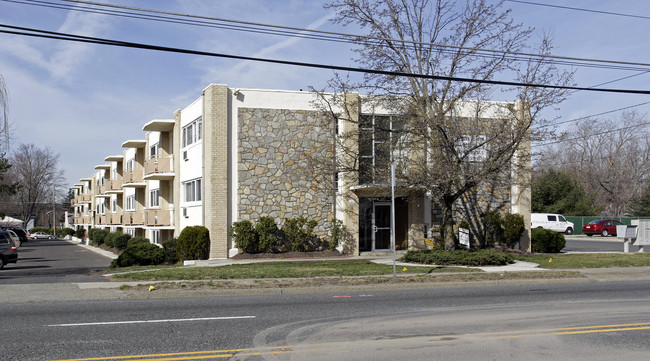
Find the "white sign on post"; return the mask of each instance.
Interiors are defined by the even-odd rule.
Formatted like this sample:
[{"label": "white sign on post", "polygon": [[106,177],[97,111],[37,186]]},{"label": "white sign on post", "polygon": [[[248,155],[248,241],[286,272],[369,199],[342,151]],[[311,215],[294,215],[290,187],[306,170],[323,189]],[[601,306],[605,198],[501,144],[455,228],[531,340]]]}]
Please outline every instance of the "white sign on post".
[{"label": "white sign on post", "polygon": [[459,228],[459,244],[464,247],[468,249],[470,248],[470,233],[468,229],[463,228]]}]

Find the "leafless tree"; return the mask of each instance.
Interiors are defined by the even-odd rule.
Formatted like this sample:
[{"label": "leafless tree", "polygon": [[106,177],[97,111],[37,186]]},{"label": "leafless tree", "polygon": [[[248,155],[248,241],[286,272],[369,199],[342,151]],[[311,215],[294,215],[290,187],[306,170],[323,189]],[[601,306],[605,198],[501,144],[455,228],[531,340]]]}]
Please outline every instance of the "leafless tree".
[{"label": "leafless tree", "polygon": [[52,205],[55,204],[64,183],[63,171],[58,168],[58,163],[59,155],[54,153],[48,148],[40,148],[32,144],[20,144],[13,153],[11,158],[12,168],[12,174],[20,186],[14,198],[14,204],[17,204],[21,209],[21,219],[26,224],[32,216],[39,220],[42,215],[52,209]]},{"label": "leafless tree", "polygon": [[650,134],[648,133],[647,116],[634,111],[623,112],[619,118],[598,118],[582,120],[561,136],[559,146],[545,153],[537,168],[554,167],[572,172],[583,185],[586,191],[596,195],[596,202],[604,207],[604,216],[623,216],[629,213],[631,201],[641,195],[650,179]]},{"label": "leafless tree", "polygon": [[[516,23],[503,6],[503,0],[493,5],[481,0],[468,1],[464,5],[452,0],[337,0],[325,6],[337,12],[333,22],[345,25],[353,24],[367,31],[368,37],[356,38],[356,62],[367,69],[437,76],[437,80],[380,74],[366,74],[361,82],[355,83],[335,78],[333,92],[350,91],[373,95],[379,106],[400,117],[392,117],[398,129],[390,130],[393,141],[402,143],[401,158],[408,160],[408,165],[399,167],[398,176],[401,187],[422,190],[436,199],[443,212],[441,228],[447,250],[455,249],[454,224],[454,209],[463,197],[488,184],[518,181],[510,178],[517,172],[511,167],[528,167],[530,155],[520,145],[530,140],[531,124],[546,121],[539,116],[541,111],[564,100],[566,91],[529,86],[510,89],[510,97],[519,101],[517,108],[511,103],[490,102],[496,88],[484,82],[499,76],[506,76],[523,84],[539,84],[570,85],[573,73],[561,71],[545,59],[551,48],[551,41],[546,35],[535,49],[526,49],[531,42],[532,30]],[[339,169],[362,172],[357,161],[339,162]],[[346,121],[349,111],[344,109],[348,105],[331,106],[332,113]],[[359,158],[359,149],[345,149],[346,140],[342,139],[344,158]],[[526,51],[540,54],[522,61],[510,55]],[[458,82],[454,78],[474,79],[476,82]],[[337,101],[331,95],[327,101],[329,105]],[[497,49],[501,52],[488,52],[483,49]],[[384,165],[373,170],[390,169]]]}]

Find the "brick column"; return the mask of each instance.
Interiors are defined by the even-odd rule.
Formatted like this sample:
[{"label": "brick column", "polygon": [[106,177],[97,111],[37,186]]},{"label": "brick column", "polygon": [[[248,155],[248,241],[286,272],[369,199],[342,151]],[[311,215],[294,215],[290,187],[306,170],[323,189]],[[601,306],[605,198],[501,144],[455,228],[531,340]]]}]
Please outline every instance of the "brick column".
[{"label": "brick column", "polygon": [[210,258],[227,258],[230,243],[229,230],[229,212],[230,208],[228,183],[230,174],[229,163],[229,125],[228,121],[229,107],[228,99],[229,95],[227,85],[211,85],[203,91],[204,110],[203,123],[204,128],[203,151],[204,172],[203,179],[203,200],[204,222],[210,233],[211,244],[210,249]]}]

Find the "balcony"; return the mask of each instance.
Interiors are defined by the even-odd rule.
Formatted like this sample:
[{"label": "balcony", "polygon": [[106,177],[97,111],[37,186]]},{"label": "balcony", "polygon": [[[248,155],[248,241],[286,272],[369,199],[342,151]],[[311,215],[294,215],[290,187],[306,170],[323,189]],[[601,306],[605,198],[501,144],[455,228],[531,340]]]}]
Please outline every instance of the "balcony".
[{"label": "balcony", "polygon": [[110,217],[109,222],[110,220],[110,224],[115,225],[120,225],[122,224],[123,216],[122,214],[111,214]]},{"label": "balcony", "polygon": [[169,180],[173,179],[175,175],[173,171],[173,156],[157,156],[159,157],[152,158],[145,161],[145,173],[144,180]]},{"label": "balcony", "polygon": [[115,180],[110,180],[108,183],[107,187],[106,194],[116,194],[123,193],[123,189],[122,188],[123,184],[122,179],[117,179]]},{"label": "balcony", "polygon": [[89,194],[83,194],[79,197],[78,198],[80,203],[90,203],[91,201],[91,195]]},{"label": "balcony", "polygon": [[126,226],[143,225],[144,223],[144,216],[143,212],[126,212],[123,216],[123,224]]},{"label": "balcony", "polygon": [[171,226],[171,220],[172,216],[170,210],[149,209],[145,211],[145,226]]},{"label": "balcony", "polygon": [[74,218],[75,224],[79,225],[84,224],[90,224],[91,217],[89,216],[79,216]]},{"label": "balcony", "polygon": [[123,179],[123,183],[122,187],[145,187],[146,185],[143,178],[143,171],[138,171],[128,170],[124,172]]},{"label": "balcony", "polygon": [[108,215],[101,215],[99,224],[103,225],[107,225],[110,224],[110,220],[109,222],[110,216]]}]

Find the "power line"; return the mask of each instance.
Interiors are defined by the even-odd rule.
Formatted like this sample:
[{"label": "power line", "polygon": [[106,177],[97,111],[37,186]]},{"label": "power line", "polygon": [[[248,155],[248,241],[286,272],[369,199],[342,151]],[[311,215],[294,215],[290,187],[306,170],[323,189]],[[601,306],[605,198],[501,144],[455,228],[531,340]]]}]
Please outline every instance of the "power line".
[{"label": "power line", "polygon": [[277,64],[286,65],[360,73],[405,77],[436,80],[504,86],[526,87],[569,90],[578,90],[615,93],[636,94],[650,95],[650,90],[618,89],[592,88],[544,84],[530,84],[518,82],[465,78],[424,74],[390,71],[311,63],[265,58],[202,51],[122,41],[102,38],[83,36],[65,33],[47,31],[38,29],[13,26],[0,23],[0,28],[6,28],[15,30],[0,30],[0,33],[78,42],[124,47],[167,52],[225,58]]},{"label": "power line", "polygon": [[550,142],[531,145],[531,147],[534,147],[550,145],[571,141],[583,139],[606,134],[614,132],[618,132],[650,124],[650,121],[646,122],[640,123],[637,124],[621,128],[610,129],[596,133],[592,133],[587,136],[583,136],[566,139],[562,139],[555,141]]},{"label": "power line", "polygon": [[[543,63],[561,65],[635,71],[646,71],[650,64],[646,63],[593,59],[548,55],[479,48],[464,47],[442,44],[376,37],[319,30],[266,24],[260,23],[226,19],[156,10],[78,0],[62,0],[58,3],[44,0],[0,0],[5,2],[75,11],[94,13],[147,20],[198,26],[204,26],[239,31],[310,39],[334,42],[351,43],[364,42],[369,45],[384,46],[386,42],[395,42],[412,46],[421,45],[430,46],[443,52],[466,51],[474,52],[476,57],[492,58],[504,56],[513,61],[527,61],[541,58]],[[75,5],[60,3],[67,2]]]},{"label": "power line", "polygon": [[650,101],[644,102],[621,108],[614,109],[612,110],[599,113],[585,116],[564,121],[551,124],[543,125],[536,128],[538,129],[545,128],[551,126],[560,125],[568,123],[592,118],[621,111],[641,106],[645,105],[650,104]]},{"label": "power line", "polygon": [[515,0],[507,0],[505,1],[516,3],[547,7],[564,9],[578,11],[595,13],[609,15],[637,18],[649,20],[650,17],[646,16],[630,14],[612,12],[581,8],[565,6],[551,4],[539,3],[529,1]]}]

